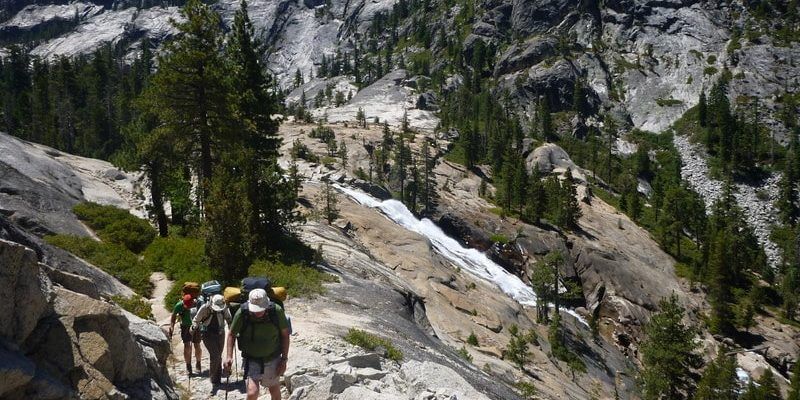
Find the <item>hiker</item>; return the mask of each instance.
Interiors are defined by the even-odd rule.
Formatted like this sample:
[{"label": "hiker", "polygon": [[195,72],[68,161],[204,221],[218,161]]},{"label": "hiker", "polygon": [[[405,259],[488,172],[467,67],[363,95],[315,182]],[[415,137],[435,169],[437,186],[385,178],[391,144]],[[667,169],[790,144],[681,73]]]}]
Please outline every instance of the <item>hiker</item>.
[{"label": "hiker", "polygon": [[232,318],[222,295],[216,294],[211,297],[210,301],[201,306],[194,318],[192,324],[193,331],[200,331],[202,335],[202,340],[209,354],[210,360],[210,370],[209,375],[212,386],[212,391],[215,393],[221,383],[222,367],[222,354],[224,346],[225,336],[225,324],[230,325]]},{"label": "hiker", "polygon": [[191,310],[195,305],[195,299],[189,294],[184,294],[182,300],[177,302],[173,309],[169,331],[169,337],[172,338],[174,325],[178,316],[181,316],[180,327],[181,340],[184,346],[184,357],[186,364],[186,368],[189,375],[193,374],[191,361],[192,355],[192,345],[194,345],[196,360],[196,366],[198,373],[201,372],[201,364],[202,350],[200,346],[201,336],[196,330],[191,329],[192,325],[192,319]]},{"label": "hiker", "polygon": [[286,370],[289,346],[289,333],[287,321],[282,306],[270,301],[265,289],[255,289],[249,292],[248,300],[236,313],[227,336],[227,345],[225,365],[226,371],[230,371],[233,358],[233,349],[238,336],[239,348],[242,353],[248,400],[256,400],[260,392],[259,384],[268,388],[272,400],[280,400],[281,396],[279,378]]}]

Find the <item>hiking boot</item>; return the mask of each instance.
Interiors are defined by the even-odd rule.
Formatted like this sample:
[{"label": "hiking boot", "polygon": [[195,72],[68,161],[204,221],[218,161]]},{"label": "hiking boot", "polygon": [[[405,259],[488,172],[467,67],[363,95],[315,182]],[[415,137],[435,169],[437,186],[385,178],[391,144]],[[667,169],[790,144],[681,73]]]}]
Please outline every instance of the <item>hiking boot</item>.
[{"label": "hiking boot", "polygon": [[198,369],[198,373],[201,373],[202,371],[202,369],[200,361],[197,361],[196,366],[197,371]]},{"label": "hiking boot", "polygon": [[191,364],[189,363],[190,364],[186,364],[186,367],[188,375],[192,375],[192,373],[193,373]]}]

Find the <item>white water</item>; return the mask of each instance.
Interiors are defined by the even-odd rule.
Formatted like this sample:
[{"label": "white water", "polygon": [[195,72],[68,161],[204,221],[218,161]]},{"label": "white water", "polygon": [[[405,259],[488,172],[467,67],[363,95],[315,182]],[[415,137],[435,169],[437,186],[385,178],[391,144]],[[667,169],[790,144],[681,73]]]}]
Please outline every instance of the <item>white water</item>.
[{"label": "white water", "polygon": [[[337,189],[360,204],[372,208],[379,209],[386,216],[399,225],[405,228],[428,238],[436,250],[455,265],[468,272],[480,278],[492,282],[504,292],[523,306],[536,306],[537,296],[531,287],[496,263],[491,260],[483,253],[475,249],[466,248],[445,233],[436,225],[427,218],[420,220],[411,213],[403,203],[392,199],[381,201],[363,192],[335,184]],[[587,322],[573,310],[565,309],[563,311],[573,316],[582,323],[588,326]]]}]

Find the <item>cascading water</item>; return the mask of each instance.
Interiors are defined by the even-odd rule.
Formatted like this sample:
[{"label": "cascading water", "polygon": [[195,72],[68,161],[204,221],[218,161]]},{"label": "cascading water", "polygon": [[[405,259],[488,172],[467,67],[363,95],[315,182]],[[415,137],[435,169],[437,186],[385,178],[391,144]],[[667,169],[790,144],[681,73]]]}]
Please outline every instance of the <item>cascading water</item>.
[{"label": "cascading water", "polygon": [[[337,189],[360,204],[372,208],[378,209],[388,218],[406,229],[424,236],[431,242],[436,251],[460,268],[478,277],[492,282],[504,292],[523,306],[536,306],[537,296],[531,287],[496,263],[491,260],[483,253],[475,249],[466,248],[445,233],[440,228],[427,218],[420,220],[411,213],[403,203],[392,199],[381,201],[367,194],[357,190],[339,185],[334,185]],[[573,316],[585,325],[589,325],[580,315],[569,309],[562,310]]]}]

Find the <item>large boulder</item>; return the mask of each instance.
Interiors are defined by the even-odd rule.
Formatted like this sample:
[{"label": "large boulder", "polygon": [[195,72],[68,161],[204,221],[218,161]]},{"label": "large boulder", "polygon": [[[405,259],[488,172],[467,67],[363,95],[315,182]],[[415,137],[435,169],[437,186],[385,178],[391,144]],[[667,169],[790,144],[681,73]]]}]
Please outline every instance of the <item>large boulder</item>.
[{"label": "large boulder", "polygon": [[136,318],[112,303],[98,299],[97,291],[76,277],[64,278],[63,282],[72,282],[72,289],[88,288],[88,296],[51,283],[46,271],[51,268],[39,263],[36,252],[18,243],[0,239],[0,317],[4,322],[0,328],[0,397],[11,399],[56,399],[67,398],[120,399],[135,398],[168,399],[178,398],[164,366],[169,352],[169,343],[163,332],[151,322]]},{"label": "large boulder", "polygon": [[48,299],[45,294],[48,283],[46,279],[40,279],[39,265],[35,253],[31,250],[21,245],[0,239],[0,322],[0,338],[4,338],[17,345],[21,345],[35,328],[39,320],[48,310]]}]

